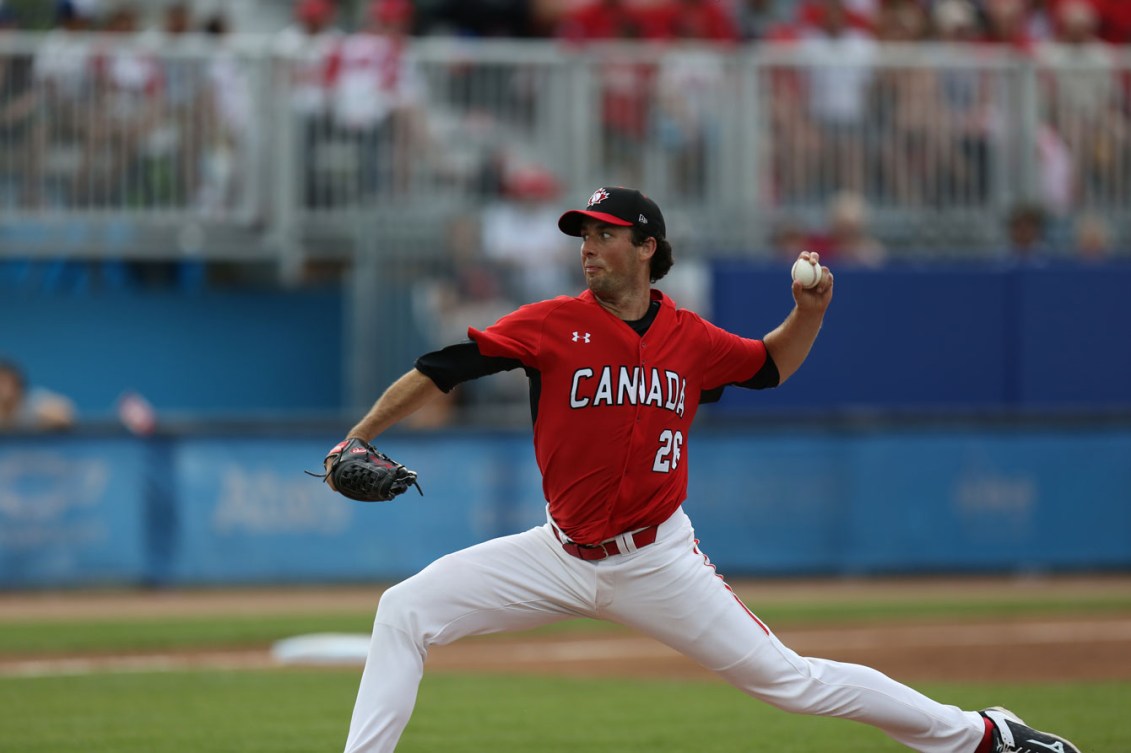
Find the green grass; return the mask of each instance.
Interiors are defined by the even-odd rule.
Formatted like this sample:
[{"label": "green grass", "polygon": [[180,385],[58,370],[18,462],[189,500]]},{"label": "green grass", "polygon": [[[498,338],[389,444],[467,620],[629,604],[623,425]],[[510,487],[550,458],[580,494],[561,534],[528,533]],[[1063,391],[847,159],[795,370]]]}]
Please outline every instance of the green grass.
[{"label": "green grass", "polygon": [[[435,675],[425,676],[416,711],[398,753],[477,753],[497,749],[526,753],[568,753],[619,750],[646,753],[747,753],[755,749],[783,753],[894,753],[905,750],[871,728],[842,721],[791,716],[747,698],[721,683],[491,676]],[[5,718],[0,727],[0,749],[6,753],[196,753],[304,753],[341,750],[360,673],[355,670],[282,670],[247,672],[122,673],[0,680],[0,704]],[[925,684],[917,687],[938,700],[968,708],[1005,703],[1037,725],[1065,734],[1088,751],[1131,751],[1131,725],[1125,724],[1126,709],[1131,708],[1131,682],[1078,684],[987,685]]]},{"label": "green grass", "polygon": [[176,649],[229,648],[265,646],[276,640],[300,634],[323,632],[368,633],[372,625],[373,613],[305,615],[272,614],[248,616],[163,617],[157,618],[58,620],[19,620],[0,623],[0,655],[75,653],[100,653]]},{"label": "green grass", "polygon": [[0,726],[0,749],[8,753],[170,753],[238,751],[308,751],[340,749],[358,679],[345,673],[293,672],[202,672],[107,674],[0,680],[0,703],[7,721]]},{"label": "green grass", "polygon": [[[731,753],[770,749],[778,753],[897,753],[903,749],[873,729],[841,721],[790,716],[745,697],[722,683],[706,681],[584,680],[556,678],[428,674],[422,686],[417,711],[398,750],[402,753],[477,753],[500,748],[517,753],[542,753],[621,750],[648,753]],[[281,669],[258,671],[113,672],[43,677],[0,677],[0,753],[280,753],[342,750],[360,670]],[[265,646],[276,639],[308,632],[367,632],[372,622],[371,610],[332,613],[101,619],[0,619],[0,656]],[[907,621],[942,617],[971,620],[1044,615],[1131,613],[1127,595],[1014,593],[991,597],[943,598],[926,590],[909,598],[871,598],[810,603],[760,597],[755,589],[742,594],[761,616],[775,626]],[[915,685],[939,700],[969,708],[1006,704],[1039,726],[1066,734],[1090,753],[1131,751],[1131,726],[1124,717],[1131,706],[1131,682],[990,685],[932,684]],[[552,626],[549,632],[617,630],[606,624],[581,619]]]},{"label": "green grass", "polygon": [[[373,620],[371,610],[320,614],[271,614],[236,616],[102,618],[78,620],[0,620],[0,656],[28,654],[92,653],[203,648],[231,648],[264,646],[284,637],[315,632],[368,633]],[[744,593],[747,602],[762,619],[777,629],[800,624],[810,625],[910,621],[928,619],[981,619],[1131,613],[1131,597],[1117,594],[1106,596],[1062,594],[1053,599],[1041,594],[1006,595],[992,599],[940,599],[927,593],[920,598],[897,600],[832,601],[817,603],[759,602],[756,597]],[[566,632],[620,630],[617,626],[589,620],[571,620],[535,631],[543,635]]]}]

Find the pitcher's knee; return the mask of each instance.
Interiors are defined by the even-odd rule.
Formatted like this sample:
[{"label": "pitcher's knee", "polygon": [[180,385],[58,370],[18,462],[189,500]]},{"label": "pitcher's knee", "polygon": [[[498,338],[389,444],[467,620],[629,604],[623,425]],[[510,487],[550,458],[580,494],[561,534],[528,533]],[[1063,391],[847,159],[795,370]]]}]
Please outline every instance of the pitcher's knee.
[{"label": "pitcher's knee", "polygon": [[380,598],[374,624],[381,624],[398,629],[410,635],[416,636],[420,635],[423,621],[421,611],[427,605],[419,596],[411,578],[386,590]]}]

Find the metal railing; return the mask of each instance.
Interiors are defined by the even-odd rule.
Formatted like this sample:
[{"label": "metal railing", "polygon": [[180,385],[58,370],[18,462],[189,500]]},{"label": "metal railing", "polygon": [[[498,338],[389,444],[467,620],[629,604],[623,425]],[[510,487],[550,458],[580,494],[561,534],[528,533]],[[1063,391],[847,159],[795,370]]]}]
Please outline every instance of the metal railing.
[{"label": "metal railing", "polygon": [[295,278],[309,257],[349,258],[359,247],[440,257],[450,252],[452,225],[503,197],[534,167],[562,190],[545,201],[573,205],[601,183],[640,184],[661,202],[684,252],[763,253],[776,227],[791,222],[820,226],[833,196],[851,190],[871,205],[873,230],[893,248],[931,255],[984,254],[1004,243],[1006,213],[1019,203],[1040,203],[1056,216],[1097,212],[1123,243],[1131,209],[1131,54],[1049,48],[1028,59],[1007,52],[929,45],[842,49],[813,45],[737,47],[599,45],[575,48],[552,42],[464,42],[413,39],[408,45],[357,35],[314,41],[273,36],[163,38],[158,34],[77,36],[55,33],[0,37],[0,256],[52,253],[99,256],[120,249],[145,258],[209,257],[270,259]]},{"label": "metal railing", "polygon": [[[209,260],[292,284],[318,279],[319,269],[346,286],[348,311],[344,369],[349,404],[360,408],[425,347],[440,346],[531,298],[578,288],[574,241],[557,233],[555,218],[603,184],[638,185],[660,201],[681,263],[722,254],[770,257],[782,230],[820,231],[845,194],[870,207],[870,229],[894,258],[990,258],[1006,249],[1008,215],[1017,205],[1040,204],[1053,216],[1051,243],[1071,252],[1070,223],[1085,215],[1103,224],[1117,250],[1131,246],[1131,53],[1046,47],[1033,58],[973,47],[769,45],[730,47],[613,44],[576,47],[553,42],[413,40],[406,44],[364,36],[305,38],[291,35],[167,38],[158,34],[73,36],[56,32],[46,35],[0,34],[0,286],[14,265],[15,284],[66,279],[72,262],[104,280],[120,273],[106,261],[130,260],[191,268],[186,278],[199,281]],[[522,405],[523,385],[492,380],[500,394],[474,397]]]}]

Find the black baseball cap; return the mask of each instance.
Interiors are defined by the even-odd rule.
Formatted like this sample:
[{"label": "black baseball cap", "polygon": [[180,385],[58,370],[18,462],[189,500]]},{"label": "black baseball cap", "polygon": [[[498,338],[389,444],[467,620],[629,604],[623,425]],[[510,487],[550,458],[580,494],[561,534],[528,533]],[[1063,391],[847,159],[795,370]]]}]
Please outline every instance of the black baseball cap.
[{"label": "black baseball cap", "polygon": [[611,225],[627,227],[638,227],[648,235],[663,240],[666,235],[666,227],[664,219],[657,204],[638,190],[621,187],[602,187],[593,192],[588,201],[585,210],[569,210],[560,217],[558,224],[561,231],[569,236],[580,236],[582,222],[588,218],[597,220]]}]

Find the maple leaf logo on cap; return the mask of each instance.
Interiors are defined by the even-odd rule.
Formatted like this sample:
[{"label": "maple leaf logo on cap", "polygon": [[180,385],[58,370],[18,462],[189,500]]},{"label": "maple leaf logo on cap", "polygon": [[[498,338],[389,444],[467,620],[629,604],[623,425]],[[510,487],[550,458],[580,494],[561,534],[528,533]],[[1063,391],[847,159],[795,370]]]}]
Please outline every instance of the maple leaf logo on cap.
[{"label": "maple leaf logo on cap", "polygon": [[599,188],[589,198],[587,206],[593,206],[599,204],[606,199],[610,197],[610,194],[603,188]]}]

